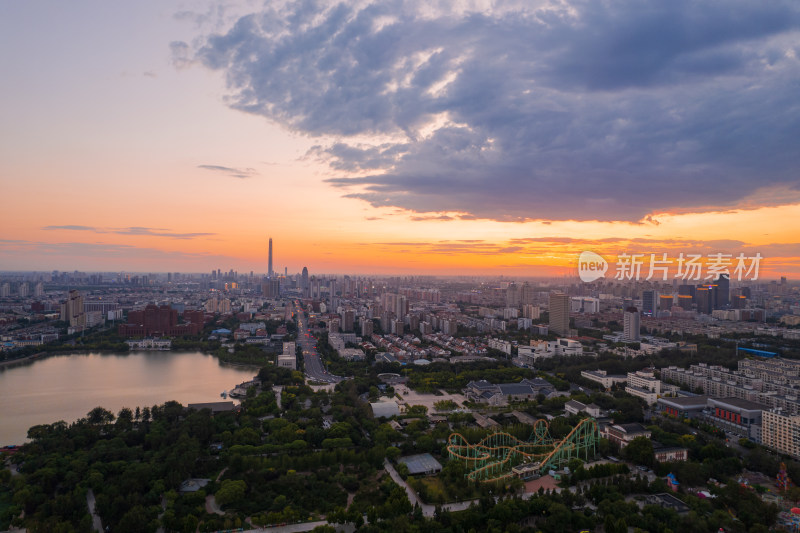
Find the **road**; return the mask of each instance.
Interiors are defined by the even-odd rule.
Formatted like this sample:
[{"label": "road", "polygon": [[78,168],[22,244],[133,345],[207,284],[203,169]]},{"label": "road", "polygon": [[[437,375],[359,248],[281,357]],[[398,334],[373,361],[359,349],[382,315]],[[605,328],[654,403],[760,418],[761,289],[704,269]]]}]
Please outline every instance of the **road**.
[{"label": "road", "polygon": [[316,349],[316,339],[312,336],[309,321],[298,301],[294,302],[298,325],[298,333],[297,342],[302,351],[306,376],[307,380],[319,382],[336,384],[345,378],[328,373]]},{"label": "road", "polygon": [[310,531],[319,526],[327,525],[328,521],[322,521],[310,522],[295,524],[288,524],[284,526],[278,526],[254,529],[245,530],[244,533],[293,533]]}]

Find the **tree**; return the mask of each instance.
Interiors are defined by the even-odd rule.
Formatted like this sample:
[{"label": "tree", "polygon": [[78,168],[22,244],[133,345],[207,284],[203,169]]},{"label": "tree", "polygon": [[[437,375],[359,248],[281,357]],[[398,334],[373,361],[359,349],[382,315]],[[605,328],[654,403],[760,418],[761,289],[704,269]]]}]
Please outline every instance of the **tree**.
[{"label": "tree", "polygon": [[395,460],[399,457],[401,452],[399,448],[392,446],[390,446],[386,448],[386,457],[390,460],[394,461]]},{"label": "tree", "polygon": [[242,500],[245,496],[247,489],[246,481],[240,480],[224,480],[221,487],[215,495],[216,502],[221,506],[228,505]]},{"label": "tree", "polygon": [[645,437],[637,437],[630,442],[622,451],[623,456],[627,459],[637,464],[648,466],[653,466],[655,462],[654,452],[652,442],[651,440]]},{"label": "tree", "polygon": [[87,414],[88,422],[94,425],[98,425],[107,424],[113,422],[115,418],[114,414],[107,410],[101,407],[96,407]]}]

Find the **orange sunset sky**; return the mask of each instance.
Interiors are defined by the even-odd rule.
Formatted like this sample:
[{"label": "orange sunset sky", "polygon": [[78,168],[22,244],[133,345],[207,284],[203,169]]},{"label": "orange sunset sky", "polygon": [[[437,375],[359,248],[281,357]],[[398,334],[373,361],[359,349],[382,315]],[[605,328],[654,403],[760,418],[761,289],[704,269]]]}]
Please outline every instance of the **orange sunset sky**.
[{"label": "orange sunset sky", "polygon": [[740,1],[724,7],[729,16],[687,2],[638,8],[582,2],[536,2],[523,6],[474,3],[433,9],[422,3],[249,3],[217,6],[213,3],[114,5],[104,2],[3,3],[0,7],[0,175],[3,201],[0,210],[0,270],[46,270],[207,272],[212,269],[266,272],[267,238],[274,239],[276,270],[297,273],[306,265],[312,273],[546,276],[573,272],[579,252],[589,249],[611,258],[621,253],[761,253],[763,278],[800,277],[800,109],[796,82],[800,77],[800,39],[797,4],[780,2],[766,8]]}]

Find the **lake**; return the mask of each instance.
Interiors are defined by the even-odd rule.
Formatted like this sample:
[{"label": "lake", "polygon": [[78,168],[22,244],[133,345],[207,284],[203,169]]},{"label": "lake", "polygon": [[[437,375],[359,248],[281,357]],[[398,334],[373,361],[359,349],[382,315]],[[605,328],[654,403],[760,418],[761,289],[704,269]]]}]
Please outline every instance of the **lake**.
[{"label": "lake", "polygon": [[183,404],[204,402],[223,401],[219,394],[258,374],[256,368],[227,365],[210,355],[197,352],[163,352],[133,352],[126,354],[78,354],[54,356],[15,366],[0,367],[0,446],[25,443],[28,427],[39,424],[48,424],[63,420],[70,423],[86,415],[94,407],[101,406],[116,414],[123,407],[151,406],[174,400]]}]

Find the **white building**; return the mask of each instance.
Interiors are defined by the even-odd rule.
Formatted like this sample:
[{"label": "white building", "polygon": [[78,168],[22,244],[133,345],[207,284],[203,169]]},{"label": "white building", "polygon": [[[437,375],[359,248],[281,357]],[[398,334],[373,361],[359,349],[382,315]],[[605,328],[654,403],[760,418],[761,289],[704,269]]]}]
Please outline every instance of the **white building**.
[{"label": "white building", "polygon": [[511,342],[499,339],[495,339],[491,338],[488,341],[489,348],[495,349],[500,351],[508,355],[512,354],[511,353],[511,346],[512,346]]},{"label": "white building", "polygon": [[652,370],[647,369],[634,372],[629,372],[627,376],[627,381],[626,392],[634,396],[642,398],[649,405],[654,405],[657,401],[662,391],[661,381],[655,377]]},{"label": "white building", "polygon": [[138,340],[128,340],[124,341],[128,344],[130,350],[171,350],[171,339],[149,338],[145,338]]},{"label": "white building", "polygon": [[598,298],[588,297],[571,297],[571,312],[576,313],[600,313],[600,301]]},{"label": "white building", "polygon": [[590,371],[586,370],[581,372],[581,376],[587,379],[601,384],[606,389],[610,389],[613,385],[624,383],[627,381],[627,376],[623,375],[615,375],[609,374],[604,370],[598,370]]}]

